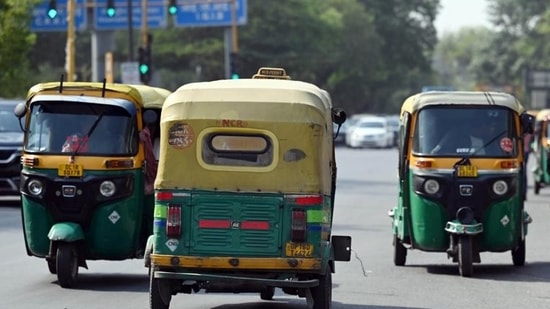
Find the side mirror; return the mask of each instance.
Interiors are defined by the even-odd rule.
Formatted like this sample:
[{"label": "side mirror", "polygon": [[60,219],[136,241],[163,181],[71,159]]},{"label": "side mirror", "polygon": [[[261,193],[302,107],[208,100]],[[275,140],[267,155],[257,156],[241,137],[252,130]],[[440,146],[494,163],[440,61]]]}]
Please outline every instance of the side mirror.
[{"label": "side mirror", "polygon": [[15,108],[14,111],[15,116],[20,119],[25,116],[27,110],[26,105],[26,103],[18,103]]},{"label": "side mirror", "polygon": [[344,110],[339,108],[333,108],[332,111],[332,121],[338,125],[340,125],[344,123],[346,121],[347,117],[347,116]]},{"label": "side mirror", "polygon": [[520,117],[521,124],[522,128],[522,134],[533,134],[534,132],[534,123],[535,117],[527,113],[523,113]]}]

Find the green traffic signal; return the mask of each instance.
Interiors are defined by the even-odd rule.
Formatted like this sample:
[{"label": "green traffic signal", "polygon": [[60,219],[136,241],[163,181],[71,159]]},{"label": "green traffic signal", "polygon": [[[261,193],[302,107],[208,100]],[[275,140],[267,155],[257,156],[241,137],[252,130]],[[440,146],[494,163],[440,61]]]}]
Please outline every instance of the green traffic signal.
[{"label": "green traffic signal", "polygon": [[109,17],[114,17],[116,13],[115,5],[114,4],[114,0],[108,0],[107,3],[106,15]]},{"label": "green traffic signal", "polygon": [[48,8],[47,14],[50,19],[54,19],[58,14],[57,9],[56,0],[50,0]]},{"label": "green traffic signal", "polygon": [[168,11],[170,15],[174,15],[177,14],[178,9],[177,5],[176,0],[170,0],[169,2]]},{"label": "green traffic signal", "polygon": [[239,75],[235,73],[233,73],[231,77],[231,79],[239,79]]},{"label": "green traffic signal", "polygon": [[140,73],[144,75],[148,73],[149,71],[149,66],[146,64],[140,64],[139,69]]}]

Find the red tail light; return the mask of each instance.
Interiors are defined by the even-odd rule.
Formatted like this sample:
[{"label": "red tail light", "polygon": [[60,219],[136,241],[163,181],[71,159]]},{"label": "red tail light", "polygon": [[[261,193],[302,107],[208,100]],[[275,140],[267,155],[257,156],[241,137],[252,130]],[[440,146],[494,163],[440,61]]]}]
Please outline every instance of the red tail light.
[{"label": "red tail light", "polygon": [[285,198],[287,202],[295,204],[301,206],[310,206],[321,205],[323,202],[323,196],[321,195],[286,195]]},{"label": "red tail light", "polygon": [[166,228],[166,233],[167,237],[171,237],[178,238],[181,234],[181,225],[182,221],[181,212],[181,206],[177,204],[170,204],[167,209]]},{"label": "red tail light", "polygon": [[301,209],[293,209],[292,212],[291,235],[291,242],[305,242],[307,238],[307,214],[305,210]]},{"label": "red tail light", "polygon": [[160,191],[162,192],[157,192],[156,197],[157,200],[160,201],[168,201],[173,199],[173,193],[170,191]]}]

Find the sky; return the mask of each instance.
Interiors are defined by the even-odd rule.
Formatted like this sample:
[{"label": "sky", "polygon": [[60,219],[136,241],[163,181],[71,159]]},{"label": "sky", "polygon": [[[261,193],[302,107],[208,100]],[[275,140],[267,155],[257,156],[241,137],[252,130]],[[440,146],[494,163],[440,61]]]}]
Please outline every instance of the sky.
[{"label": "sky", "polygon": [[455,32],[463,27],[470,26],[490,26],[488,19],[486,10],[487,6],[487,0],[440,0],[441,7],[442,7],[435,21],[435,26],[439,36],[446,32]]}]

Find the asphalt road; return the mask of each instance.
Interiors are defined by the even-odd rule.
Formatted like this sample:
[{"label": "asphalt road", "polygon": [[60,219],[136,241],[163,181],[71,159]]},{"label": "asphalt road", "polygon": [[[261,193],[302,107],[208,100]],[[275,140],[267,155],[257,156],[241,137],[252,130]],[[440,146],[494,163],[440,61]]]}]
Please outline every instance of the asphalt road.
[{"label": "asphalt road", "polygon": [[[482,264],[475,264],[473,278],[459,277],[457,265],[448,260],[445,254],[416,251],[409,251],[406,267],[393,266],[391,224],[387,211],[397,202],[397,150],[354,150],[338,147],[337,156],[339,171],[333,234],[353,236],[352,261],[338,262],[333,279],[333,309],[435,308],[550,308],[550,189],[542,189],[540,195],[535,196],[531,187],[526,208],[535,221],[528,228],[526,264],[522,267],[513,267],[510,252],[481,254]],[[147,272],[140,259],[116,262],[102,261],[89,262],[89,269],[80,269],[79,288],[74,290],[62,289],[57,283],[56,276],[49,274],[45,260],[27,256],[25,251],[18,203],[2,201],[0,209],[0,252],[2,252],[0,290],[1,308],[37,309],[148,308],[148,283]],[[288,309],[307,308],[305,300],[276,291],[274,301],[262,301],[256,294],[179,294],[172,299],[171,308],[252,309]]]}]

